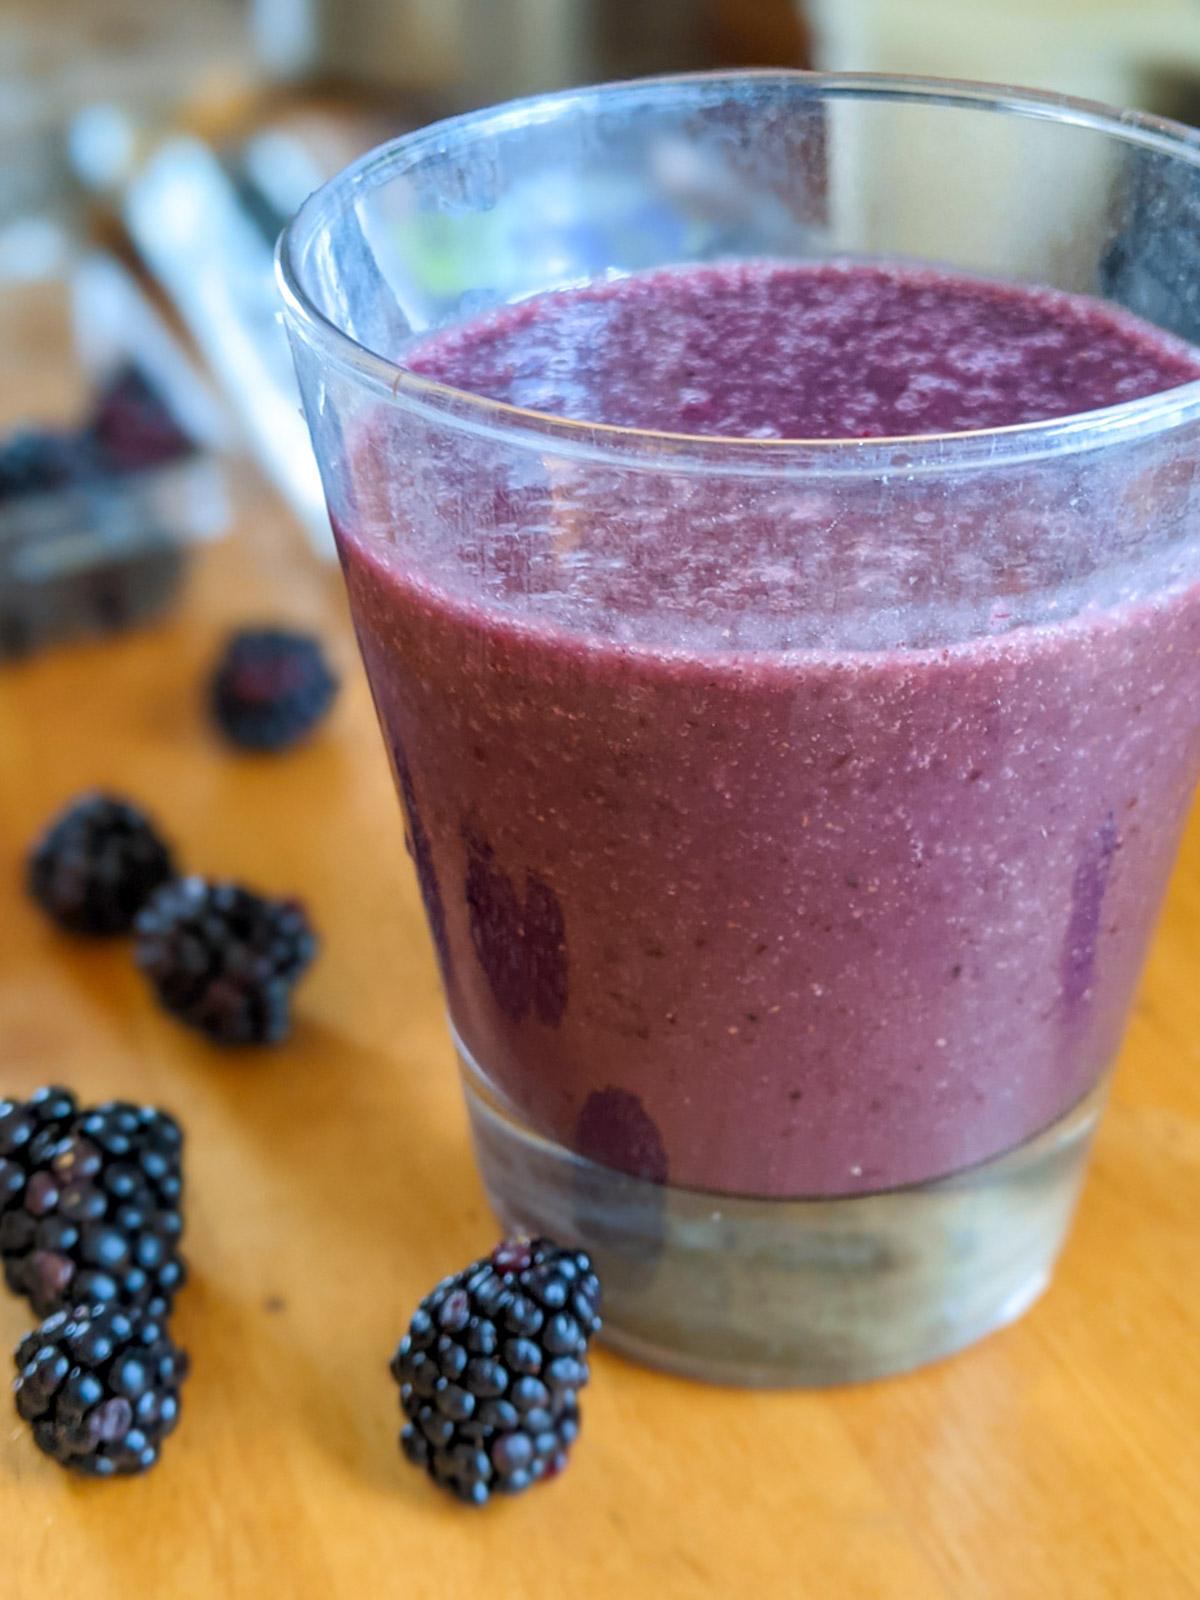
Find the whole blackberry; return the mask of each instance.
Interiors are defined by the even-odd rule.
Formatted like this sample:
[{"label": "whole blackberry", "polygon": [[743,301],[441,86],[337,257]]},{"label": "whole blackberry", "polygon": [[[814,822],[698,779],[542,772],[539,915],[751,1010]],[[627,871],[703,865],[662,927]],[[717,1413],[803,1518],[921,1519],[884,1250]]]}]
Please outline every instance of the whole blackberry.
[{"label": "whole blackberry", "polygon": [[211,682],[211,706],[216,722],[232,743],[246,750],[277,752],[296,744],[318,724],[331,704],[339,684],[326,663],[318,640],[302,633],[272,628],[243,630],[231,636]]},{"label": "whole blackberry", "polygon": [[188,1372],[187,1356],[174,1345],[163,1322],[147,1313],[108,1307],[82,1307],[58,1312],[22,1341],[14,1355],[18,1375],[14,1387],[17,1413],[31,1425],[36,1445],[60,1464],[85,1475],[101,1478],[142,1473],[156,1464],[163,1440],[173,1431],[178,1417],[181,1385]]},{"label": "whole blackberry", "polygon": [[57,490],[90,472],[92,464],[87,450],[72,435],[42,430],[28,430],[13,433],[0,444],[0,501]]},{"label": "whole blackberry", "polygon": [[391,1364],[408,1422],[399,1439],[407,1459],[425,1468],[435,1482],[465,1502],[482,1506],[493,1493],[516,1493],[561,1471],[579,1428],[578,1392],[588,1381],[587,1345],[599,1326],[600,1286],[586,1253],[563,1249],[547,1239],[513,1238],[456,1275],[444,1280],[421,1302]]},{"label": "whole blackberry", "polygon": [[316,952],[316,939],[302,906],[295,900],[270,900],[235,884],[188,877],[160,888],[136,918],[135,962],[153,986],[164,1008],[224,1046],[279,1042],[289,1031],[291,989]]},{"label": "whole blackberry", "polygon": [[171,852],[147,817],[135,805],[120,797],[93,791],[77,798],[55,818],[30,852],[27,870],[28,889],[35,900],[58,924],[73,932],[97,936],[126,933],[149,894],[175,874]]},{"label": "whole blackberry", "polygon": [[150,468],[189,455],[194,447],[158,391],[136,366],[124,366],[112,377],[99,397],[94,415],[86,431],[106,469],[113,474]]},{"label": "whole blackberry", "polygon": [[112,1101],[76,1117],[68,1129],[28,1171],[21,1187],[10,1181],[0,1199],[0,1258],[9,1289],[27,1297],[39,1318],[78,1304],[125,1306],[165,1316],[186,1276],[178,1247],[182,1232],[182,1136],[176,1121],[163,1111]]}]

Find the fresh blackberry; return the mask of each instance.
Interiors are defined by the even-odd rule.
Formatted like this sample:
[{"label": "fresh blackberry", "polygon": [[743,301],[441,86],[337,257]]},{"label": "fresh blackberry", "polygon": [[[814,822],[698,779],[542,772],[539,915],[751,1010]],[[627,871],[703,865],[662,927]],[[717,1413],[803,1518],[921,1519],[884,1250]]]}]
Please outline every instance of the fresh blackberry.
[{"label": "fresh blackberry", "polygon": [[78,797],[54,819],[30,852],[27,868],[28,888],[34,899],[57,923],[73,932],[96,936],[126,933],[151,892],[175,874],[171,852],[147,817],[136,806],[121,797],[93,791]]},{"label": "fresh blackberry", "polygon": [[189,877],[161,887],[137,916],[134,958],[168,1011],[224,1046],[279,1042],[289,1031],[291,989],[316,952],[316,939],[303,908],[296,900],[270,900],[235,884]]},{"label": "fresh blackberry", "polygon": [[173,1431],[179,1414],[180,1388],[189,1368],[186,1354],[175,1347],[163,1322],[148,1313],[109,1307],[82,1307],[58,1312],[22,1341],[14,1355],[18,1375],[14,1387],[17,1413],[31,1426],[36,1445],[61,1465],[88,1476],[103,1478],[141,1473],[156,1464],[163,1440]]},{"label": "fresh blackberry", "polygon": [[86,447],[81,449],[78,441],[70,435],[41,430],[28,430],[12,434],[0,444],[0,501],[57,490],[90,473],[91,463]]},{"label": "fresh blackberry", "polygon": [[481,1506],[495,1493],[516,1493],[561,1471],[579,1428],[578,1392],[588,1381],[587,1345],[599,1326],[600,1287],[587,1254],[563,1249],[549,1240],[518,1238],[503,1241],[491,1254],[439,1284],[420,1304],[391,1364],[408,1422],[399,1438],[405,1456],[461,1501]]},{"label": "fresh blackberry", "polygon": [[324,659],[319,640],[304,634],[276,628],[242,630],[231,637],[214,675],[210,692],[213,715],[223,733],[236,745],[247,750],[276,752],[296,744],[318,724],[331,704],[339,684]]},{"label": "fresh blackberry", "polygon": [[20,1203],[29,1174],[47,1161],[79,1112],[76,1097],[68,1090],[52,1086],[38,1089],[27,1101],[0,1099],[0,1216],[13,1205]]},{"label": "fresh blackberry", "polygon": [[0,1258],[9,1289],[28,1298],[39,1318],[78,1304],[123,1306],[165,1316],[186,1276],[178,1245],[182,1234],[182,1134],[174,1119],[162,1111],[111,1101],[74,1118],[67,1132],[29,1169],[23,1185],[0,1197]]},{"label": "fresh blackberry", "polygon": [[180,427],[160,394],[137,367],[125,366],[117,372],[105,387],[98,400],[95,413],[86,431],[86,437],[93,442],[106,470],[116,474],[145,469],[179,459],[193,452],[192,442]]}]

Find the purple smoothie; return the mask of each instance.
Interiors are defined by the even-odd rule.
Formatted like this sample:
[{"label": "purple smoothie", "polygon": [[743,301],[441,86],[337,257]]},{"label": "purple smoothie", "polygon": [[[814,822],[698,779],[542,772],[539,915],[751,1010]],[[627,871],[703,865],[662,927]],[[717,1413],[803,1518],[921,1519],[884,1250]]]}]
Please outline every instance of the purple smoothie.
[{"label": "purple smoothie", "polygon": [[[742,1194],[836,1195],[920,1182],[1001,1153],[1056,1120],[1092,1088],[1112,1060],[1200,766],[1200,603],[1191,464],[1164,455],[1113,495],[1100,470],[1051,505],[1019,471],[891,492],[848,479],[837,494],[671,472],[630,477],[544,453],[535,468],[497,477],[486,449],[450,460],[431,444],[400,459],[381,432],[356,447],[354,514],[337,530],[360,641],[402,794],[414,856],[459,1038],[489,1079],[533,1127],[599,1161],[659,1181]],[[433,336],[406,356],[415,370],[497,400],[626,428],[753,437],[874,438],[991,428],[1091,410],[1196,380],[1200,366],[1188,348],[1093,301],[910,268],[740,266],[661,272],[537,299]],[[1080,564],[1075,519],[1112,522],[1117,545]]]}]

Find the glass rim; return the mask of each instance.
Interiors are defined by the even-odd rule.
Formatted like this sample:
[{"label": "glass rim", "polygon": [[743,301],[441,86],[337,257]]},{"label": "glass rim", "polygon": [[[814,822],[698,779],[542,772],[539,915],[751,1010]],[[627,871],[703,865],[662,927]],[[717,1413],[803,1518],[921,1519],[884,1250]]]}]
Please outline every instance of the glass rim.
[{"label": "glass rim", "polygon": [[275,247],[275,271],[287,323],[331,363],[394,404],[452,429],[578,458],[628,465],[751,474],[814,469],[849,474],[931,470],[1014,462],[1131,441],[1200,419],[1200,379],[1097,410],[1031,422],[971,430],[871,438],[757,438],[662,431],[573,418],[498,401],[415,372],[358,342],[318,307],[304,286],[303,256],[320,227],[351,209],[357,194],[401,175],[430,151],[498,136],[596,102],[641,101],[683,88],[708,90],[713,100],[730,87],[772,83],[802,100],[853,100],[926,104],[1018,116],[1081,127],[1200,168],[1200,131],[1163,117],[1048,91],[930,76],[753,68],[658,75],[571,88],[498,103],[427,124],[370,149],[313,191],[282,231]]}]

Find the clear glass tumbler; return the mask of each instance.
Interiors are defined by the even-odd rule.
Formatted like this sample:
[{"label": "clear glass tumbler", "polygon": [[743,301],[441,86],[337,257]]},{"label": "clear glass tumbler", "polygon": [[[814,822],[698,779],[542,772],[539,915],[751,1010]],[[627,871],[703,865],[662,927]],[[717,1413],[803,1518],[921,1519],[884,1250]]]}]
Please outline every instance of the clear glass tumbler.
[{"label": "clear glass tumbler", "polygon": [[[618,1349],[684,1374],[737,1383],[828,1383],[898,1371],[961,1347],[1022,1312],[1045,1286],[1067,1230],[1115,1053],[1200,768],[1200,383],[1070,419],[953,435],[836,442],[682,436],[571,421],[539,410],[535,381],[520,408],[457,391],[405,369],[405,350],[424,333],[538,291],[669,264],[731,259],[912,259],[1104,297],[1189,340],[1200,334],[1200,147],[1194,134],[1159,120],[1007,89],[917,80],[747,72],[637,82],[530,100],[427,128],[369,154],[311,197],[281,241],[280,276],[303,397],[441,971],[483,1180],[502,1221],[590,1247],[605,1282],[607,1336]],[[731,526],[754,561],[723,559]]]}]

